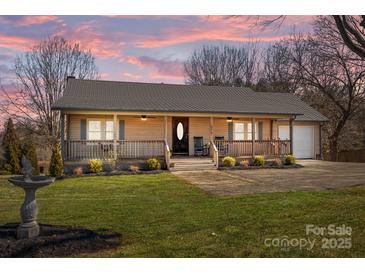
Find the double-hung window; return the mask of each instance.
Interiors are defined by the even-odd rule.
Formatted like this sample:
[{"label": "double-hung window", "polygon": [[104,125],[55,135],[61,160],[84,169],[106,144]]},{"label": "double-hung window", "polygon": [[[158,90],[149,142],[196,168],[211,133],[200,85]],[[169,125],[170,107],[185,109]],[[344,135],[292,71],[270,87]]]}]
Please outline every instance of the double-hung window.
[{"label": "double-hung window", "polygon": [[114,122],[109,120],[89,120],[88,123],[88,130],[87,139],[90,140],[113,140],[114,134]]},{"label": "double-hung window", "polygon": [[114,134],[114,122],[112,121],[105,121],[105,140],[113,140]]},{"label": "double-hung window", "polygon": [[102,134],[101,121],[94,120],[90,120],[89,122],[88,120],[88,140],[101,140],[102,138]]},{"label": "double-hung window", "polygon": [[[233,128],[233,139],[236,140],[252,140],[252,131],[253,133],[252,123],[250,122],[235,122]],[[258,123],[256,123],[255,126],[255,138],[257,141],[259,137],[258,130]]]}]

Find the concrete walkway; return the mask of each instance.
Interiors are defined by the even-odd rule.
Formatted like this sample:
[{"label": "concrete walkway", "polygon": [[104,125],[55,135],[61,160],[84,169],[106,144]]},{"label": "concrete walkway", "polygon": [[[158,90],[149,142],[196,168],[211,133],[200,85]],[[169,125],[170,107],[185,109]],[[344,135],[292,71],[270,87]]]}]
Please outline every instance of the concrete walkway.
[{"label": "concrete walkway", "polygon": [[339,163],[313,160],[297,161],[304,166],[303,168],[287,169],[235,170],[230,170],[220,171],[216,170],[202,171],[186,171],[172,172],[176,175],[187,180],[207,192],[212,194],[225,196],[232,195],[277,192],[301,191],[333,189],[343,187],[347,187],[365,185],[365,163]]}]

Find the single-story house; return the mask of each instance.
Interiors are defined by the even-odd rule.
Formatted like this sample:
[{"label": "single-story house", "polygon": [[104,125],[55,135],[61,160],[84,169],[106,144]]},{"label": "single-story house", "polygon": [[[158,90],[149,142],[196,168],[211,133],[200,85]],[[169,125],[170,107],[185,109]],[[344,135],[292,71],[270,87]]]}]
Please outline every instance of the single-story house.
[{"label": "single-story house", "polygon": [[321,124],[328,119],[294,95],[286,93],[271,93],[255,92],[245,87],[202,86],[93,80],[82,80],[68,77],[63,97],[53,104],[52,109],[61,112],[61,140],[62,154],[65,161],[85,160],[97,158],[104,159],[140,159],[154,156],[164,158],[168,164],[171,156],[180,155],[212,157],[215,162],[218,156],[252,157],[254,155],[264,155],[269,158],[293,153],[297,158],[321,158]]}]

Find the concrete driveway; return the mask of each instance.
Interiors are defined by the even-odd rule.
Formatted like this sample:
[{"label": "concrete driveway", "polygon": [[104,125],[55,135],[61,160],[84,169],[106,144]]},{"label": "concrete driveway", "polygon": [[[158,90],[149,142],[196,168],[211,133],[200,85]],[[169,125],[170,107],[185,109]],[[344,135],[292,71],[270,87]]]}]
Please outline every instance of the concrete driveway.
[{"label": "concrete driveway", "polygon": [[239,170],[228,170],[220,171],[216,170],[198,171],[186,171],[174,172],[174,174],[189,181],[200,188],[209,193],[221,196],[259,193],[282,192],[298,191],[321,190],[335,189],[335,188],[365,185],[365,163],[341,163],[313,160],[297,161],[304,166],[303,168],[283,169]]}]

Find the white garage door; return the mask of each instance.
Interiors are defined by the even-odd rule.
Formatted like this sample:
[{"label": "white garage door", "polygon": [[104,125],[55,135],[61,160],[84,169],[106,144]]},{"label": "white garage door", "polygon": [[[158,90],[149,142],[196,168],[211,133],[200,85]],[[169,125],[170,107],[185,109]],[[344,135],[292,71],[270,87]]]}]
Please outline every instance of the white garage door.
[{"label": "white garage door", "polygon": [[[294,155],[298,158],[303,158],[301,159],[310,158],[314,158],[314,126],[293,126],[293,140],[294,138],[293,145]],[[279,137],[281,140],[290,139],[289,134],[289,126],[279,126]]]}]

